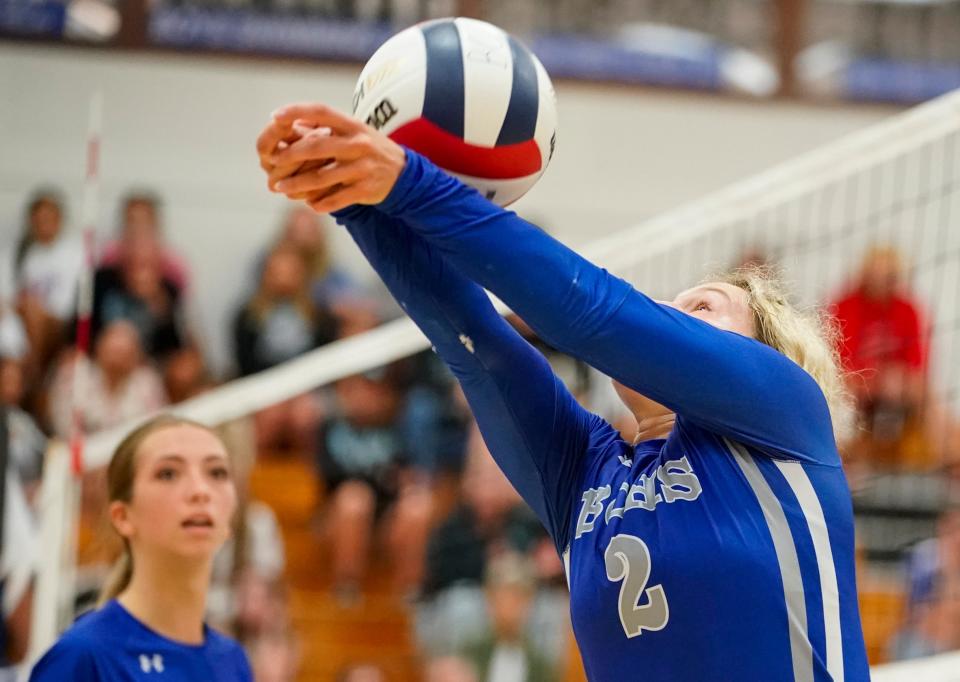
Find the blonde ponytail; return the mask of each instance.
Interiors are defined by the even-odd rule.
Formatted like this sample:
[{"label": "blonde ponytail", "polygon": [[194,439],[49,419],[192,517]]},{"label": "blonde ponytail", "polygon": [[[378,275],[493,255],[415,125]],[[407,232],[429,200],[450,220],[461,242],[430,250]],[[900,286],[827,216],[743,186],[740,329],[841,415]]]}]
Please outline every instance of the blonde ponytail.
[{"label": "blonde ponytail", "polygon": [[97,608],[101,607],[107,602],[115,598],[129,586],[133,575],[133,560],[128,546],[125,541],[122,553],[111,568],[110,572],[100,592],[97,604]]}]

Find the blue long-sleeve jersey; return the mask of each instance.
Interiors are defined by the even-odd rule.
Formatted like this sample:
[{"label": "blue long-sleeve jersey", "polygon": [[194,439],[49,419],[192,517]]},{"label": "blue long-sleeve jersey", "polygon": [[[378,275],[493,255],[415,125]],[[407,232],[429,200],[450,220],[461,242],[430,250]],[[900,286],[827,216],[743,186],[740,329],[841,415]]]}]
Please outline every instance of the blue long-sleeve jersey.
[{"label": "blue long-sleeve jersey", "polygon": [[[812,378],[782,354],[752,339],[717,328],[653,301],[511,213],[499,208],[410,151],[406,166],[390,196],[376,208],[352,207],[337,215],[405,310],[423,330],[460,381],[489,448],[506,475],[546,526],[566,562],[574,628],[590,680],[861,681],[869,678],[856,601],[852,507],[824,397]],[[479,285],[493,291],[549,342],[677,412],[676,424],[668,439],[630,445],[605,421],[581,408],[541,356],[502,320]]]},{"label": "blue long-sleeve jersey", "polygon": [[247,657],[238,643],[204,625],[204,643],[199,645],[191,645],[169,639],[153,631],[133,616],[117,600],[111,600],[100,609],[82,616],[43,656],[31,671],[30,682],[131,682],[156,679],[168,682],[253,682],[253,677]]}]

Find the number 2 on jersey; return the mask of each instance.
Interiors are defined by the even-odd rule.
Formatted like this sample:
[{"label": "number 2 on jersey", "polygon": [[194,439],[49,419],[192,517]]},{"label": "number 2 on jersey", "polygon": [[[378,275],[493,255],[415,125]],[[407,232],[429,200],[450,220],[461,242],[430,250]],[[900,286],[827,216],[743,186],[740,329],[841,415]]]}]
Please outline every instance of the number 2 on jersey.
[{"label": "number 2 on jersey", "polygon": [[[669,608],[662,585],[657,585],[647,588],[647,583],[651,570],[651,559],[649,551],[645,543],[635,536],[620,534],[611,539],[604,556],[607,578],[613,582],[622,582],[619,594],[619,617],[626,636],[632,638],[641,635],[643,630],[659,631],[665,627],[669,619]],[[639,604],[640,598],[646,594],[646,603]]]}]

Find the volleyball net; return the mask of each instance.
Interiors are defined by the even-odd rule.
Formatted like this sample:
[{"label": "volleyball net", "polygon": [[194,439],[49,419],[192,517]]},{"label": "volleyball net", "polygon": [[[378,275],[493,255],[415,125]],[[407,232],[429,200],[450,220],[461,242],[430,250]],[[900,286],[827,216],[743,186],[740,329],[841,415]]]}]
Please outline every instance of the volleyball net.
[{"label": "volleyball net", "polygon": [[[670,297],[710,273],[737,263],[748,255],[781,265],[799,301],[806,304],[830,302],[855,274],[862,256],[875,244],[897,248],[907,266],[907,281],[929,324],[929,399],[949,424],[960,411],[960,91],[928,103],[692,203],[580,248],[581,252],[654,297]],[[338,341],[281,366],[229,384],[171,409],[175,412],[213,425],[252,413],[344,377],[368,371],[427,348],[430,344],[407,318],[389,322],[365,334]],[[869,564],[874,558],[899,580],[904,552],[914,543],[933,536],[948,486],[940,468],[951,447],[945,426],[925,448],[939,453],[901,475],[871,477],[857,494],[858,530]],[[33,634],[33,650],[41,652],[70,621],[73,599],[69,577],[72,559],[69,542],[75,520],[68,449],[53,445],[48,454],[41,501],[44,564],[38,579]],[[879,673],[877,679],[924,681],[956,679],[960,666],[955,658],[928,664],[930,673],[908,667]],[[85,453],[86,468],[102,467],[129,426],[90,436]],[[886,643],[905,617],[907,607],[901,603],[895,616],[871,613],[864,602],[864,629]],[[902,508],[909,509],[907,526],[899,526]],[[877,519],[884,522],[869,530]]]}]

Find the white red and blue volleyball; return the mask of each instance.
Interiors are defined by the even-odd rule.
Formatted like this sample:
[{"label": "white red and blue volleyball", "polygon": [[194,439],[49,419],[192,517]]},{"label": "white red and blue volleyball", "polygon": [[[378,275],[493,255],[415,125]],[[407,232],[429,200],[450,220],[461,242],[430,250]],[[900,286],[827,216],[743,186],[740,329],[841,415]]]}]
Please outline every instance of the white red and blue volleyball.
[{"label": "white red and blue volleyball", "polygon": [[389,135],[392,139],[420,153],[502,206],[521,198],[543,174],[552,156],[556,139],[557,117],[555,93],[547,72],[533,53],[517,39],[493,24],[466,18],[427,21],[396,34],[378,49],[363,68],[354,95],[353,115]]}]

